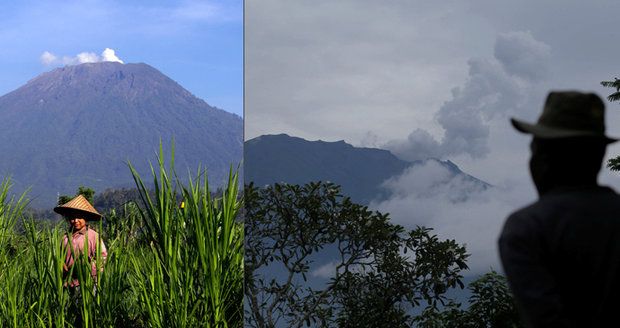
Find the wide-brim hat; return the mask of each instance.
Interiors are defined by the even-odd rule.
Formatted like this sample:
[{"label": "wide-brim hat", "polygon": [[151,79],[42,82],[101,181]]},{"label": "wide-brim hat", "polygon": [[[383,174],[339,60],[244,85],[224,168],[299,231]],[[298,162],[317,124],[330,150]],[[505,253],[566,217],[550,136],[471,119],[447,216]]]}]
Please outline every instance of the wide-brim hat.
[{"label": "wide-brim hat", "polygon": [[613,143],[619,139],[606,136],[605,131],[604,115],[605,107],[603,102],[600,97],[592,93],[585,93],[573,91],[567,91],[559,92],[555,92],[550,92],[546,100],[543,111],[536,124],[528,123],[512,118],[511,123],[518,131],[534,135],[535,137],[548,139],[557,138],[580,137],[599,137],[603,141],[607,143]]},{"label": "wide-brim hat", "polygon": [[81,217],[89,221],[95,221],[100,220],[102,216],[97,211],[88,201],[83,195],[79,195],[66,203],[56,207],[54,209],[55,212],[69,218],[74,217]]}]

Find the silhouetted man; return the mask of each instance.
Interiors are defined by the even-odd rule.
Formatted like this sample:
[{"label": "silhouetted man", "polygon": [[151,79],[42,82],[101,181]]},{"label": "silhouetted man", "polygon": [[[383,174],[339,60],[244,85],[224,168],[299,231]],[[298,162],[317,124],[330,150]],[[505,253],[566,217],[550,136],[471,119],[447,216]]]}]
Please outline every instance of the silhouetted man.
[{"label": "silhouetted man", "polygon": [[597,179],[607,144],[618,140],[605,136],[604,115],[604,104],[597,95],[575,92],[550,92],[542,114],[536,124],[530,124],[513,119],[512,123],[517,130],[533,135],[531,146],[530,172],[539,194],[539,200],[509,216],[499,240],[500,253],[506,275],[523,319],[528,327],[601,327],[620,326],[620,215],[620,196],[608,187],[598,186]]}]

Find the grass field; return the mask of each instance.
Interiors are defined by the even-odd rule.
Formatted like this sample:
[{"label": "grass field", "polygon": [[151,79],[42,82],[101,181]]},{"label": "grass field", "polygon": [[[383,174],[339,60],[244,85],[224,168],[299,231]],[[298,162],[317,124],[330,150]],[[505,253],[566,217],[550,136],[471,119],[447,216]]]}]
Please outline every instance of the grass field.
[{"label": "grass field", "polygon": [[[241,327],[243,322],[243,225],[237,218],[241,203],[239,199],[237,175],[231,171],[229,181],[221,196],[213,197],[205,173],[200,171],[184,185],[175,174],[173,166],[166,168],[160,151],[159,164],[152,169],[152,183],[145,183],[130,165],[141,200],[105,214],[104,222],[91,223],[91,227],[100,233],[107,247],[108,255],[105,264],[99,251],[97,257],[92,263],[84,256],[77,259],[70,274],[63,274],[63,265],[66,254],[62,246],[63,235],[67,233],[68,225],[64,222],[44,222],[24,215],[28,196],[10,197],[11,180],[5,179],[0,186],[0,327]],[[80,280],[79,291],[65,286],[71,274]],[[92,265],[97,266],[97,278],[93,279],[90,274]],[[183,209],[179,205],[180,200],[184,202]]]}]

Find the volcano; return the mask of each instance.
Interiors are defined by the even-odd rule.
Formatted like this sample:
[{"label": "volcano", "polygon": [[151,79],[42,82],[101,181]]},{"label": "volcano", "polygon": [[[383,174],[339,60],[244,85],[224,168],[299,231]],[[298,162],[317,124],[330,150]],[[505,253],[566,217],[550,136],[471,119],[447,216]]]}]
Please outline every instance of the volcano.
[{"label": "volcano", "polygon": [[107,188],[132,186],[133,181],[126,162],[130,161],[148,181],[150,172],[149,162],[156,164],[156,155],[161,141],[169,159],[172,142],[175,149],[175,168],[181,177],[187,176],[188,169],[194,174],[199,166],[206,169],[211,183],[218,186],[225,180],[231,167],[236,168],[242,159],[243,129],[241,117],[209,105],[151,66],[142,63],[124,64],[113,62],[100,62],[63,67],[41,74],[14,91],[0,97],[0,177],[12,176],[15,192],[31,187],[30,198],[37,207],[53,207],[58,194],[73,194],[78,186],[83,185],[99,190]]}]

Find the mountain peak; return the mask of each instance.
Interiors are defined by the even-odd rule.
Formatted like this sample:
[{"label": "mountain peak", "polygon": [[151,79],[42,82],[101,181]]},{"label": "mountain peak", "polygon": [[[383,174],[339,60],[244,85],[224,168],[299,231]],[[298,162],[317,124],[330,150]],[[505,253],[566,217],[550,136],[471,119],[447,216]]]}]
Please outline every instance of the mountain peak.
[{"label": "mountain peak", "polygon": [[141,75],[145,75],[151,78],[155,77],[159,80],[172,81],[156,69],[149,65],[142,63],[135,63],[123,64],[116,62],[99,62],[95,63],[86,63],[75,65],[71,65],[60,67],[48,72],[43,73],[28,82],[24,87],[35,84],[48,84],[52,83],[57,84],[61,83],[65,86],[70,86],[78,84],[93,83],[103,83],[113,81],[119,81],[132,76]]},{"label": "mountain peak", "polygon": [[156,69],[144,63],[124,64],[113,62],[97,62],[61,67],[39,75],[21,87],[0,98],[0,153],[12,155],[0,162],[0,176],[11,175],[22,190],[31,184],[35,193],[41,193],[44,201],[54,198],[57,192],[70,194],[80,183],[100,190],[132,182],[126,163],[128,159],[144,172],[148,172],[148,161],[152,160],[160,140],[166,147],[174,138],[177,167],[184,172],[188,167],[194,172],[199,163],[210,171],[209,179],[219,184],[227,173],[230,165],[240,161],[242,153],[242,119],[238,116],[210,106]]},{"label": "mountain peak", "polygon": [[[207,107],[211,110],[216,110],[201,99],[196,97],[173,80],[151,66],[143,63],[135,63],[123,64],[116,62],[99,62],[60,67],[40,75],[31,80],[23,86],[1,97],[0,102],[4,99],[7,103],[21,102],[20,106],[16,106],[14,110],[24,111],[28,110],[37,111],[43,106],[49,108],[57,108],[62,106],[66,110],[73,108],[85,109],[100,106],[105,103],[118,107],[136,106],[141,107],[154,107],[153,100],[166,102],[165,108],[196,106]],[[69,100],[83,105],[75,106],[66,102]],[[30,99],[30,103],[23,102]],[[0,107],[0,111],[7,110]]]}]

